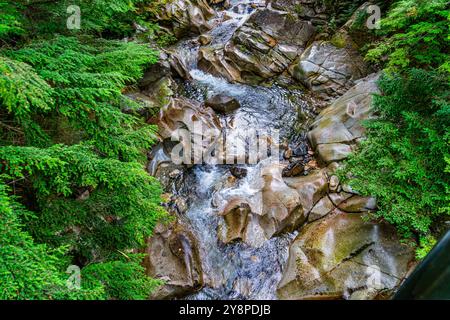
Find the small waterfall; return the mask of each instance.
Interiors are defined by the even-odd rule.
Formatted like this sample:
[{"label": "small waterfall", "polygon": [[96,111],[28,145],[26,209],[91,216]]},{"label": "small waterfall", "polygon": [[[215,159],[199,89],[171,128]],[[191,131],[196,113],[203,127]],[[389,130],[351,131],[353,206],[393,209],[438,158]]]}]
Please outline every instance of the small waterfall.
[{"label": "small waterfall", "polygon": [[[256,193],[258,181],[265,163],[254,165],[239,165],[247,171],[247,177],[239,179],[233,187],[225,187],[229,165],[196,165],[188,171],[190,186],[188,191],[191,202],[185,216],[198,241],[206,285],[203,289],[185,299],[276,299],[276,289],[288,256],[289,245],[296,236],[296,232],[275,237],[266,241],[258,248],[239,242],[224,245],[218,238],[218,226],[223,218],[218,215],[217,208],[223,199],[233,195],[250,200]],[[293,129],[296,125],[298,112],[307,107],[301,91],[288,90],[277,85],[266,87],[231,83],[197,69],[198,42],[191,40],[187,40],[182,42],[174,49],[178,57],[182,58],[189,70],[192,80],[182,82],[180,94],[188,98],[202,102],[210,96],[222,93],[232,97],[239,101],[241,107],[230,115],[220,115],[222,123],[230,136],[239,136],[239,130],[255,129],[260,130],[279,130],[281,139],[286,139],[294,135]],[[221,45],[228,41],[235,30],[241,26],[257,5],[262,5],[265,1],[242,1],[232,0],[230,8],[219,13],[215,28],[208,33],[213,38],[209,46]],[[149,171],[154,173],[159,163],[167,160],[162,148],[155,150]]]}]

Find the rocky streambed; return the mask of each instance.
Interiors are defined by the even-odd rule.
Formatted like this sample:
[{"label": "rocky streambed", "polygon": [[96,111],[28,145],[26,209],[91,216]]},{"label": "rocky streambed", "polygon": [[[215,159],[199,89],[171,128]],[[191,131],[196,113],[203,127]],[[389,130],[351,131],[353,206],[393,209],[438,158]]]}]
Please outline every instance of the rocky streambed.
[{"label": "rocky streambed", "polygon": [[[149,121],[158,125],[161,143],[150,152],[149,172],[160,180],[166,191],[168,209],[174,217],[173,222],[159,225],[147,243],[145,266],[149,275],[166,282],[151,298],[160,299],[368,299],[389,297],[404,279],[413,263],[413,250],[400,242],[391,226],[366,220],[367,213],[376,209],[376,199],[361,196],[340,182],[335,172],[364,136],[361,121],[371,117],[371,95],[377,92],[376,82],[378,75],[365,65],[349,32],[356,14],[333,35],[323,33],[329,10],[322,1],[306,0],[237,1],[175,0],[166,5],[160,18],[173,33],[186,38],[161,54],[160,62],[147,71],[140,84],[140,91],[129,96],[147,105]],[[208,130],[212,143],[201,143],[200,150],[204,151],[225,139],[233,147],[212,151],[211,156],[220,162],[232,153],[236,164],[220,164],[205,161],[194,152],[189,165],[174,161],[175,149],[181,145],[171,138],[181,130],[189,133],[189,139],[197,140]],[[256,130],[259,143],[264,142],[272,152],[265,158],[249,164],[249,152],[255,143],[248,134]],[[186,140],[180,144],[187,150]]]}]

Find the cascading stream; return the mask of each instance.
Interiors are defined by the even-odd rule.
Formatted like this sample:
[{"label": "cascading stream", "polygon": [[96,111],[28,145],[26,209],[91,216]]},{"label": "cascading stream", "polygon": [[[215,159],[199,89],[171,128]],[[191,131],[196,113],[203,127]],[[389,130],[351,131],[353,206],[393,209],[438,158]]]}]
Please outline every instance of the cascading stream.
[{"label": "cascading stream", "polygon": [[[223,198],[232,195],[243,197],[251,197],[256,193],[255,184],[260,178],[263,162],[256,165],[238,165],[247,171],[247,177],[238,180],[236,185],[225,188],[229,165],[197,165],[189,170],[190,191],[189,196],[192,200],[187,212],[186,217],[198,241],[206,285],[201,291],[186,298],[189,299],[276,299],[276,288],[281,276],[282,269],[287,259],[289,245],[295,236],[295,233],[285,234],[266,241],[260,247],[252,247],[243,243],[222,244],[218,237],[218,227],[222,218],[218,214],[216,206]],[[229,137],[238,137],[240,131],[250,128],[258,130],[279,130],[281,138],[287,139],[293,135],[298,113],[308,105],[302,100],[302,92],[288,90],[275,85],[271,87],[252,86],[240,84],[233,84],[197,69],[198,44],[193,40],[186,40],[175,48],[176,55],[181,58],[189,69],[192,80],[181,83],[182,91],[178,94],[202,103],[208,97],[218,94],[225,94],[234,98],[240,103],[241,107],[230,115],[221,115],[221,121]],[[258,1],[233,1],[228,10],[219,12],[216,26],[209,33],[212,39],[210,46],[226,43],[238,27],[243,24],[248,16],[253,10]],[[157,157],[152,162],[166,160],[162,152],[157,152]],[[227,19],[222,21],[223,15],[227,15]]]}]

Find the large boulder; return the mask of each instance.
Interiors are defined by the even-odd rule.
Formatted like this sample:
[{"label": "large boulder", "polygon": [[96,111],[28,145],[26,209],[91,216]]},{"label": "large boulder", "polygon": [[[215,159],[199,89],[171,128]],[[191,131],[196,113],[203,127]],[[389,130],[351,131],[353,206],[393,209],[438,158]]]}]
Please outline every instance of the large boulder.
[{"label": "large boulder", "polygon": [[169,61],[168,62],[169,57],[166,52],[161,51],[159,57],[158,61],[155,63],[150,65],[145,71],[143,76],[138,83],[139,88],[142,90],[148,90],[157,82],[161,79],[170,75],[171,67]]},{"label": "large boulder", "polygon": [[293,77],[301,82],[314,92],[318,93],[322,98],[327,99],[339,96],[355,84],[355,81],[364,77],[368,74],[367,68],[362,58],[356,49],[351,46],[344,43],[340,43],[340,41],[350,41],[348,37],[338,35],[338,40],[334,41],[316,41],[309,46],[301,55],[298,62],[290,70]]},{"label": "large boulder", "polygon": [[[167,76],[163,76],[153,82],[145,88],[137,92],[130,92],[125,95],[134,103],[125,100],[122,110],[124,113],[133,114],[138,114],[148,120],[157,115],[161,109],[166,107],[171,101],[173,94],[173,80]],[[146,81],[150,81],[150,76],[148,76]],[[154,79],[158,77],[151,77]]]},{"label": "large boulder", "polygon": [[367,222],[361,214],[349,214],[335,210],[333,214],[324,219],[314,222],[303,228],[289,249],[289,258],[277,291],[279,299],[362,299],[385,298],[401,283],[407,273],[414,256],[412,248],[400,242],[393,227],[383,224]]},{"label": "large boulder", "polygon": [[310,22],[302,20],[294,13],[276,10],[269,8],[255,10],[248,19],[234,34],[230,41],[223,47],[206,48],[200,51],[199,62],[199,67],[204,70],[224,77],[231,81],[258,83],[282,74],[303,51],[309,41],[315,33],[315,29]]},{"label": "large boulder", "polygon": [[236,193],[232,187],[226,188],[214,196],[213,204],[223,218],[219,226],[219,239],[225,243],[240,241],[252,246],[258,247],[271,238],[285,232],[296,230],[306,224],[325,219],[329,215],[338,210],[345,212],[359,214],[376,210],[376,202],[374,198],[361,196],[340,185],[339,179],[333,174],[337,166],[332,166],[311,172],[305,176],[283,177],[284,165],[273,163],[263,163],[245,177],[249,193],[243,192]]},{"label": "large boulder", "polygon": [[229,81],[234,82],[244,82],[242,78],[239,70],[225,59],[224,53],[223,46],[213,46],[211,47],[202,47],[199,49],[198,60],[198,68],[208,73],[225,78]]},{"label": "large boulder", "polygon": [[163,25],[168,27],[176,37],[180,38],[190,33],[201,34],[211,29],[211,24],[209,21],[215,14],[214,10],[211,8],[206,0],[174,0],[172,1],[168,1],[160,7],[158,9],[156,15],[157,20]]},{"label": "large boulder", "polygon": [[308,134],[308,138],[320,160],[325,163],[329,163],[345,159],[352,151],[357,143],[364,135],[364,129],[361,122],[372,116],[371,112],[372,94],[379,92],[376,82],[378,78],[378,74],[373,74],[361,80],[341,97],[336,100],[327,108],[322,111],[315,120]]},{"label": "large boulder", "polygon": [[272,8],[279,10],[288,11],[296,14],[302,19],[311,21],[313,25],[317,26],[320,25],[325,25],[329,22],[328,15],[329,11],[326,5],[326,2],[321,0],[268,0]]},{"label": "large boulder", "polygon": [[218,207],[219,214],[224,218],[220,226],[219,237],[223,242],[227,243],[238,240],[256,247],[261,246],[265,241],[278,234],[293,231],[305,223],[311,210],[316,202],[320,200],[327,193],[328,183],[325,171],[321,170],[313,172],[307,176],[287,178],[282,177],[283,166],[273,163],[268,165],[264,165],[246,178],[251,185],[249,189],[254,190],[249,194],[237,194],[224,190],[223,195],[219,193],[214,201]]},{"label": "large boulder", "polygon": [[214,110],[221,113],[228,113],[233,111],[239,108],[240,106],[239,102],[234,98],[223,94],[219,94],[214,96],[213,96],[208,99],[205,101],[205,105],[212,108]]},{"label": "large boulder", "polygon": [[[219,119],[214,111],[210,108],[206,108],[197,102],[182,98],[173,98],[170,103],[161,110],[158,119],[155,120],[158,126],[158,133],[162,140],[166,140],[179,141],[178,150],[171,149],[175,153],[170,156],[177,156],[179,160],[183,159],[185,164],[197,163],[201,163],[203,154],[211,145],[205,142],[206,135],[212,138],[221,136],[221,131],[222,127]],[[194,157],[192,160],[190,154],[194,147],[199,148],[194,150]],[[192,144],[198,142],[201,144]]]},{"label": "large boulder", "polygon": [[144,266],[148,275],[153,278],[163,280],[164,284],[155,291],[150,298],[153,299],[168,299],[182,297],[201,288],[203,284],[203,273],[198,248],[197,242],[193,235],[188,229],[178,222],[167,225],[160,224],[155,228],[153,236],[147,240],[146,255],[144,262]]}]

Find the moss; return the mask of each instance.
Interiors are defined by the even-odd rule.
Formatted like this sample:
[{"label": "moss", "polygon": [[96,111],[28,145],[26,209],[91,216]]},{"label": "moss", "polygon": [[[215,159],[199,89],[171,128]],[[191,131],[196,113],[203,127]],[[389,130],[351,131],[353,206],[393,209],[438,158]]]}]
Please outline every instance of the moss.
[{"label": "moss", "polygon": [[330,43],[334,45],[335,47],[340,48],[345,48],[347,44],[347,42],[345,36],[339,33],[337,33],[331,38]]},{"label": "moss", "polygon": [[299,15],[301,15],[304,11],[304,9],[302,5],[300,4],[296,4],[294,7],[294,12],[298,14]]}]

